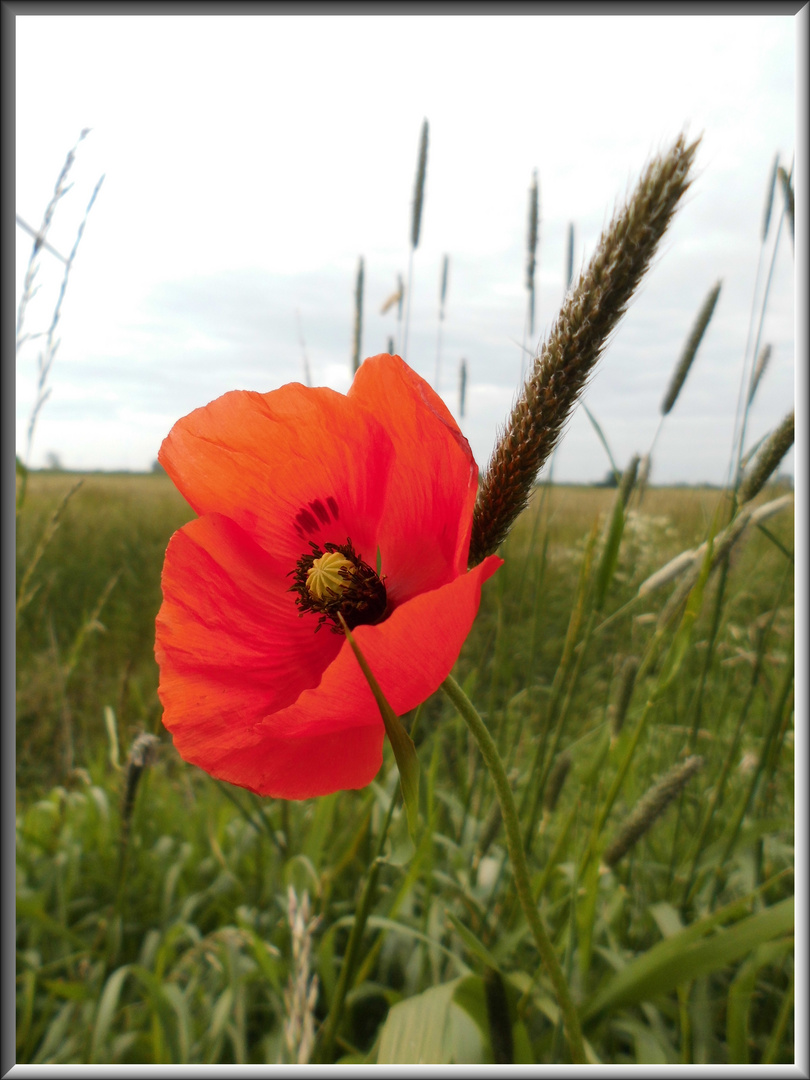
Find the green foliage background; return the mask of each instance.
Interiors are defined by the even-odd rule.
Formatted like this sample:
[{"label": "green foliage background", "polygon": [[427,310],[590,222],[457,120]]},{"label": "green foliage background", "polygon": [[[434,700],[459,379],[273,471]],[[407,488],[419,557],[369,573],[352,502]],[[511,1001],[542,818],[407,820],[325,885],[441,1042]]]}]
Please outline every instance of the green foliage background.
[{"label": "green foliage background", "polygon": [[[441,694],[431,698],[410,726],[421,764],[424,831],[416,849],[409,837],[390,748],[371,787],[302,803],[259,800],[182,763],[162,728],[152,647],[163,553],[171,532],[193,515],[165,475],[89,476],[67,504],[32,579],[37,589],[20,616],[17,639],[17,1061],[22,1062],[271,1062],[292,1060],[284,1035],[285,994],[295,970],[287,888],[308,892],[318,922],[312,933],[312,969],[318,978],[316,1026],[333,1014],[335,1036],[328,1060],[565,1062],[567,1051],[554,1000],[514,893],[492,786],[464,724]],[[536,896],[580,1010],[589,1054],[603,1063],[793,1062],[793,562],[793,508],[747,531],[702,591],[676,677],[658,694],[668,652],[683,624],[665,626],[658,655],[647,654],[675,582],[638,600],[638,585],[673,556],[706,540],[729,497],[719,490],[651,489],[631,494],[606,581],[604,552],[619,491],[555,486],[539,489],[504,547],[505,564],[484,590],[481,611],[454,672],[498,741],[521,811]],[[689,753],[703,756],[703,768],[623,859],[609,870],[599,856],[647,789]],[[75,477],[32,472],[18,526],[18,586],[50,516]],[[122,822],[126,753],[143,731],[160,737],[159,753],[139,779],[131,822]],[[643,662],[621,730],[615,714],[620,673],[628,655]],[[333,1009],[352,927],[359,918],[362,932],[341,1008]],[[571,763],[556,799],[547,778],[563,754]],[[611,805],[608,793],[628,752],[633,761]],[[654,692],[655,705],[637,733],[639,719]],[[763,503],[782,493],[770,486],[757,499]]]}]

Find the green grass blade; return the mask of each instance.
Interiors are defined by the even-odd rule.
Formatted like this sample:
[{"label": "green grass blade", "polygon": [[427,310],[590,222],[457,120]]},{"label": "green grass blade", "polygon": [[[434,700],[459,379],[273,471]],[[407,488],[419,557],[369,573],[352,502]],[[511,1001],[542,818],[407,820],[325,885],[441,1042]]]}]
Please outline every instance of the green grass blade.
[{"label": "green grass blade", "polygon": [[594,416],[590,411],[585,404],[581,402],[581,406],[585,412],[597,435],[608,457],[612,469],[617,482],[619,481],[621,474],[614,459],[602,429]]},{"label": "green grass blade", "polygon": [[497,971],[501,970],[498,962],[493,955],[472,931],[465,927],[461,922],[450,910],[446,909],[445,914],[468,949],[488,966]]},{"label": "green grass blade", "polygon": [[[583,1019],[591,1019],[603,1011],[648,1000],[671,991],[681,983],[693,980],[731,964],[763,943],[792,932],[794,919],[794,898],[787,898],[706,939],[703,935],[694,941],[695,932],[700,932],[700,922],[654,946],[612,978],[609,984],[593,998],[583,1011]],[[712,917],[702,921],[708,931],[714,926]]]},{"label": "green grass blade", "polygon": [[762,968],[779,961],[794,946],[791,939],[785,939],[760,945],[741,967],[729,989],[727,1008],[727,1036],[729,1063],[749,1064],[748,1037],[748,1020],[758,974]]},{"label": "green grass blade", "polygon": [[125,964],[114,971],[107,980],[99,1002],[92,1034],[90,1057],[90,1064],[106,1061],[103,1055],[105,1045],[118,1005],[124,982],[131,969],[131,965]]}]

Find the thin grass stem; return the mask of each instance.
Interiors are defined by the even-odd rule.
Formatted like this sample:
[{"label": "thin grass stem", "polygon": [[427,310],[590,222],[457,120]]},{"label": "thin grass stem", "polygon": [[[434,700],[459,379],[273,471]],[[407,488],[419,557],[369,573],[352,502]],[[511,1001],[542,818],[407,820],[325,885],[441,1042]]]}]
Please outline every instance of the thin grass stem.
[{"label": "thin grass stem", "polygon": [[448,676],[442,684],[442,688],[466,723],[477,744],[494,783],[501,808],[510,859],[517,893],[536,945],[552,983],[562,1015],[572,1059],[575,1064],[586,1064],[586,1057],[578,1014],[552,944],[532,895],[528,869],[522,842],[516,806],[505,770],[494,742],[486,726],[472,704],[452,677]]}]

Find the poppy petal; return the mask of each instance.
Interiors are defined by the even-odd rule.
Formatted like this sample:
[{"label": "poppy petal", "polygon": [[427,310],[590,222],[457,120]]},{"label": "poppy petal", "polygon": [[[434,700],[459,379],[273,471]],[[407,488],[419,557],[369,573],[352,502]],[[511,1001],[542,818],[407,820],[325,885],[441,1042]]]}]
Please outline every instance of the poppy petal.
[{"label": "poppy petal", "polygon": [[391,603],[396,604],[444,584],[466,571],[473,507],[477,492],[477,468],[467,441],[440,397],[397,356],[382,355],[366,359],[357,372],[348,397],[363,404],[377,416],[384,416],[386,429],[398,452],[391,466],[377,538]]},{"label": "poppy petal", "polygon": [[[235,734],[230,748],[221,738],[214,745],[209,732],[202,730],[194,714],[172,727],[175,745],[184,758],[215,776],[263,795],[297,800],[368,785],[381,766],[384,727],[375,701],[347,641],[341,638],[342,646],[317,687],[305,690],[293,704],[267,716],[248,733]],[[352,632],[393,709],[401,716],[435,691],[453,667],[478,610],[481,586],[502,563],[498,556],[491,556],[470,572],[429,593],[424,593],[399,606],[383,624],[358,627]]]},{"label": "poppy petal", "polygon": [[287,562],[289,570],[309,549],[309,541],[344,543],[348,536],[366,560],[376,558],[376,531],[395,451],[383,424],[366,408],[334,390],[290,384],[269,393],[232,391],[178,421],[160,447],[159,461],[197,514],[222,513],[237,523],[267,552]]},{"label": "poppy petal", "polygon": [[187,524],[172,537],[166,555],[162,578],[164,600],[156,621],[156,657],[161,669],[159,694],[164,707],[164,723],[170,731],[192,722],[200,739],[215,747],[256,742],[251,727],[270,711],[290,706],[306,688],[315,687],[343,644],[343,638],[324,629],[316,633],[317,619],[310,613],[300,618],[283,564],[269,556],[236,524],[222,515],[206,515]]}]

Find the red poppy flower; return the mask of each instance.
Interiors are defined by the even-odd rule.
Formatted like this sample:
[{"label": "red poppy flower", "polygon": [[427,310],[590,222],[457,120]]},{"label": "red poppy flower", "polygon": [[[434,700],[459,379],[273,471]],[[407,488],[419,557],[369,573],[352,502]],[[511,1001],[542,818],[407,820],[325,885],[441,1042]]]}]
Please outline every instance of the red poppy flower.
[{"label": "red poppy flower", "polygon": [[347,395],[293,383],[270,393],[233,391],[179,420],[163,443],[159,460],[199,517],[180,529],[169,542],[162,575],[163,601],[155,626],[163,719],[182,758],[215,776],[263,795],[300,799],[368,785],[381,766],[384,726],[376,702],[338,622],[340,611],[394,711],[400,716],[427,698],[451,671],[477,612],[482,584],[502,561],[493,555],[468,573],[467,560],[478,473],[469,446],[439,396],[398,357],[380,355],[363,362]]}]

